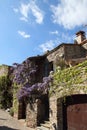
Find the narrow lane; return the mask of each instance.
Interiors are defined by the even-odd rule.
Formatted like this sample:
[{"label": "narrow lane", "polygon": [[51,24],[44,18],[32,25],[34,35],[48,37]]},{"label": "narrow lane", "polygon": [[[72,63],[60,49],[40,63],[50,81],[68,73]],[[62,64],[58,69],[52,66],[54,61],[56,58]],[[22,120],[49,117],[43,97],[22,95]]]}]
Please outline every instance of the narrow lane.
[{"label": "narrow lane", "polygon": [[18,120],[10,116],[9,113],[0,109],[0,130],[36,130],[25,126],[24,122],[23,124],[22,121],[18,121]]}]

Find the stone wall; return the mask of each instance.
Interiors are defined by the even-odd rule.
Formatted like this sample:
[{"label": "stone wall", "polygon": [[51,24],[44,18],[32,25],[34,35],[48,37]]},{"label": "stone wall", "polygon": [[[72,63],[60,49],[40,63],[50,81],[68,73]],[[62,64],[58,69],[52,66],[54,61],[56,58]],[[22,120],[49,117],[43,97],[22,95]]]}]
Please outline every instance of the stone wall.
[{"label": "stone wall", "polygon": [[56,98],[58,97],[52,96],[50,99],[50,108],[49,113],[50,111],[50,116],[49,120],[50,120],[51,127],[55,127],[56,129],[57,130],[63,130],[63,109],[62,105],[63,107],[62,102],[63,99],[62,98],[58,99]]},{"label": "stone wall", "polygon": [[62,45],[52,51],[47,55],[47,59],[50,64],[52,61],[53,65],[53,68],[54,72],[56,68],[59,64],[60,67],[60,61],[64,61],[64,45]]},{"label": "stone wall", "polygon": [[55,60],[57,56],[58,58],[63,56],[64,54],[64,46],[59,46],[59,48],[55,50],[51,51],[52,52],[48,54],[50,55],[47,56],[48,61],[50,62]]},{"label": "stone wall", "polygon": [[75,44],[67,44],[69,45],[65,45],[65,50],[64,48],[65,56],[65,60],[72,59],[80,58],[85,57],[86,53],[86,51],[81,45]]},{"label": "stone wall", "polygon": [[57,126],[57,99],[54,95],[54,97],[51,97],[50,100],[50,107],[49,111],[50,115],[50,121],[51,125],[54,124]]},{"label": "stone wall", "polygon": [[[87,42],[81,46],[83,46],[83,49],[84,47],[87,51]],[[86,55],[87,57],[87,52]]]}]

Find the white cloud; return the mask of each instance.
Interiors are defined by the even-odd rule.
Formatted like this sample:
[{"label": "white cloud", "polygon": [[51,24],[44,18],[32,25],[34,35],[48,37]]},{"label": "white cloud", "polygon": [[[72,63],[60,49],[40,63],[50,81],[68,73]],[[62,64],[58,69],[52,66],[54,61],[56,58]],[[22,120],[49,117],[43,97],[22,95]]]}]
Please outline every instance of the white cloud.
[{"label": "white cloud", "polygon": [[21,13],[23,17],[28,18],[29,8],[29,4],[25,4],[21,3],[20,9],[20,13]]},{"label": "white cloud", "polygon": [[53,13],[52,18],[53,18],[53,22],[64,26],[64,28],[71,29],[77,26],[81,26],[82,25],[87,24],[87,0],[78,0],[80,1],[76,0],[71,1],[73,0],[60,0],[60,2],[57,6],[51,5],[51,9]]},{"label": "white cloud", "polygon": [[57,35],[58,35],[58,31],[57,30],[55,31],[51,31],[50,34]]},{"label": "white cloud", "polygon": [[35,3],[32,2],[31,7],[32,14],[36,17],[36,22],[40,24],[41,23],[43,22],[43,13],[38,7]]},{"label": "white cloud", "polygon": [[[26,19],[28,20],[31,16],[32,14],[35,18],[36,23],[41,24],[43,22],[44,16],[43,11],[36,5],[35,1],[32,1],[27,4],[22,3],[20,7],[20,12],[22,16],[21,20],[25,20]],[[25,19],[24,19],[24,18],[25,18]]]},{"label": "white cloud", "polygon": [[20,20],[27,22],[28,22],[28,19],[25,17],[20,17]]},{"label": "white cloud", "polygon": [[19,29],[18,34],[19,34],[24,38],[30,38],[30,35],[25,33],[24,31],[20,31]]},{"label": "white cloud", "polygon": [[39,46],[39,50],[42,52],[46,52],[47,50],[51,50],[58,44],[57,40],[51,40],[49,41],[48,41],[40,45]]},{"label": "white cloud", "polygon": [[13,8],[13,11],[16,13],[18,13],[19,10],[17,8]]}]

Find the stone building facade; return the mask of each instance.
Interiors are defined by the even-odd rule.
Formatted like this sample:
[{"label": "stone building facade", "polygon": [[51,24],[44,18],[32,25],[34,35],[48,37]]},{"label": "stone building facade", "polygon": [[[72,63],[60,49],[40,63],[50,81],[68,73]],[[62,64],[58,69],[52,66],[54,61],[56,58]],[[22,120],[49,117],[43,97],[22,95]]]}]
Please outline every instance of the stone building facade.
[{"label": "stone building facade", "polygon": [[[87,47],[86,49],[87,43],[87,42],[84,36],[84,32],[82,31],[81,31],[76,34],[77,36],[77,42],[73,44],[68,44],[64,43],[60,45],[52,50],[47,52],[47,53],[42,56],[31,57],[30,59],[33,59],[38,66],[39,69],[36,75],[37,78],[38,76],[38,81],[35,82],[41,81],[44,76],[48,76],[50,72],[51,71],[55,71],[57,66],[60,66],[61,68],[74,66],[75,65],[86,60],[87,52]],[[58,124],[62,124],[63,122],[63,118],[59,118],[63,115],[62,98],[61,101],[57,99],[54,97],[50,98],[50,101],[48,95],[46,95],[47,97],[47,101],[44,97],[44,99],[37,102],[36,103],[36,107],[33,107],[36,109],[33,112],[34,115],[35,113],[36,120],[35,118],[31,119],[31,116],[28,117],[29,120],[27,122],[29,127],[30,126],[31,128],[30,120],[32,120],[32,124],[35,126],[39,125],[45,121],[47,120],[44,118],[43,117],[47,115],[44,114],[45,110],[44,112],[41,111],[45,109],[46,105],[45,103],[47,103],[49,104],[47,108],[46,108],[48,114],[48,118],[50,121],[52,125],[53,123],[56,127],[58,123],[57,121],[62,122]],[[64,130],[63,125],[60,125],[60,130]],[[39,102],[39,106],[38,107],[38,102]],[[32,110],[27,109],[30,111]],[[79,39],[78,37],[79,34]],[[42,118],[43,118],[43,122],[42,119]],[[38,74],[39,72],[39,76]],[[38,111],[39,109],[39,113]],[[40,113],[44,113],[42,114]],[[80,42],[82,43],[79,43]]]},{"label": "stone building facade", "polygon": [[[85,36],[85,32],[81,31],[80,31],[76,33],[76,38],[74,43],[72,44],[63,43],[58,46],[52,50],[50,51],[46,51],[48,52],[41,56],[29,57],[28,59],[33,63],[30,65],[36,65],[37,67],[37,71],[32,81],[34,83],[41,82],[43,78],[44,77],[48,76],[50,73],[50,71],[55,71],[57,66],[60,66],[62,69],[66,67],[70,67],[75,65],[81,62],[82,62],[87,59],[87,40]],[[20,119],[25,117],[25,118],[27,117],[27,125],[30,127],[35,127],[39,124],[48,119],[45,119],[46,115],[48,115],[47,118],[51,118],[50,119],[52,123],[52,118],[56,121],[57,121],[56,112],[58,108],[59,108],[61,112],[57,114],[63,115],[62,114],[61,107],[56,108],[55,104],[57,104],[55,97],[52,99],[50,99],[50,105],[52,106],[49,106],[49,96],[47,95],[43,96],[45,97],[41,97],[41,100],[37,100],[39,101],[33,103],[32,106],[33,107],[29,106],[28,109],[27,108],[26,103],[20,102],[18,108],[18,118]],[[53,117],[51,112],[50,114],[49,112],[49,108],[55,106],[54,113]],[[42,107],[45,111],[42,112]],[[59,129],[62,130],[62,129],[63,128]],[[23,61],[24,62],[27,60]],[[27,112],[26,111],[24,110],[27,110]],[[1,69],[0,71],[2,71]],[[27,115],[25,114],[27,113]],[[32,114],[33,112],[33,116]],[[60,122],[62,122],[61,120]],[[42,113],[44,114],[41,114]]]}]

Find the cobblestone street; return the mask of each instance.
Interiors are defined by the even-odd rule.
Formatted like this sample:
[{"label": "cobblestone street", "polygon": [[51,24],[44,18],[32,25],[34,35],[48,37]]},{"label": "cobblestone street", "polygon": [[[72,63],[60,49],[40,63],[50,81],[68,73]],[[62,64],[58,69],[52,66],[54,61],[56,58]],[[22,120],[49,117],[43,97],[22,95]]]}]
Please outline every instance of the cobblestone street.
[{"label": "cobblestone street", "polygon": [[25,123],[21,120],[14,119],[14,118],[9,115],[9,113],[0,109],[0,130],[36,130],[25,126]]}]

